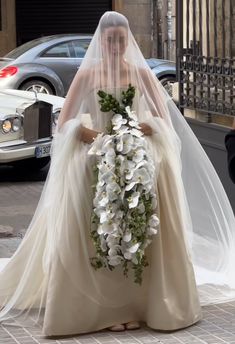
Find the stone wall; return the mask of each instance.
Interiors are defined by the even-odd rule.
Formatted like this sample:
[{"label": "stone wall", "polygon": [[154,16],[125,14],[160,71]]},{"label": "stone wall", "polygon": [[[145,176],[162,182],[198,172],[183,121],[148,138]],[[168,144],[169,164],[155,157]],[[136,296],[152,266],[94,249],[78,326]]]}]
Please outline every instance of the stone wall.
[{"label": "stone wall", "polygon": [[16,41],[15,22],[15,0],[2,0],[0,3],[1,4],[2,24],[2,29],[0,32],[0,57],[5,55],[8,52],[13,49],[16,45]]},{"label": "stone wall", "polygon": [[119,0],[119,6],[115,9],[128,17],[131,29],[145,57],[154,57],[167,58],[173,60],[175,59],[175,6],[176,0]]},{"label": "stone wall", "polygon": [[123,3],[123,7],[122,11],[127,17],[129,21],[130,27],[139,45],[142,52],[144,53],[145,57],[151,57],[152,49],[152,13],[151,0],[124,0]]},{"label": "stone wall", "polygon": [[[174,44],[175,35],[174,24],[175,0],[113,0],[112,6],[114,10],[118,11],[126,15],[129,20],[131,29],[145,57],[161,57],[174,59],[175,53],[175,42]],[[15,7],[15,0],[2,0],[2,15],[3,27],[1,32],[0,30],[0,56],[4,55],[16,46],[16,42]],[[172,38],[172,43],[170,47],[167,45],[169,33],[167,22],[169,23],[169,14],[172,16],[172,31],[170,34]],[[172,11],[169,13],[169,3],[172,3]]]}]

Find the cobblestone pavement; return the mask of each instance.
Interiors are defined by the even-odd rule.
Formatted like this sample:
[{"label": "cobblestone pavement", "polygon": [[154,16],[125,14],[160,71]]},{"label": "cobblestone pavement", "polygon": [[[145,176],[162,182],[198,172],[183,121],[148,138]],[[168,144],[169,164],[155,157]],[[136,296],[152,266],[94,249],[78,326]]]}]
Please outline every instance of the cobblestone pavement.
[{"label": "cobblestone pavement", "polygon": [[[66,337],[58,339],[50,339],[43,336],[39,327],[29,328],[22,328],[14,326],[4,325],[0,326],[0,344],[56,344],[141,344],[207,344],[220,344],[224,343],[231,344],[235,344],[235,302],[213,306],[203,307],[203,320],[197,324],[193,326],[183,330],[171,333],[162,333],[143,327],[139,330],[122,332],[118,333],[106,331],[73,337]],[[0,257],[9,257],[15,250],[19,244],[24,233],[29,223],[38,201],[43,187],[43,177],[36,177],[27,181],[23,178],[17,176],[5,174],[3,179],[5,182],[0,183]]]}]

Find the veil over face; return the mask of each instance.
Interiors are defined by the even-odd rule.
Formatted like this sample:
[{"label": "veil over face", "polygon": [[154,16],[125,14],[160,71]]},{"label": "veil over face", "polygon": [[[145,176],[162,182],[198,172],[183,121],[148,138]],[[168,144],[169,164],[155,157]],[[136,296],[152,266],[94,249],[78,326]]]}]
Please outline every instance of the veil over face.
[{"label": "veil over face", "polygon": [[83,111],[82,103],[86,96],[90,92],[94,89],[98,91],[100,89],[112,92],[113,95],[118,95],[121,89],[126,89],[130,83],[144,96],[148,109],[151,109],[152,116],[163,117],[167,121],[169,126],[171,123],[170,116],[166,102],[169,98],[161,87],[160,83],[152,73],[139,48],[130,30],[127,19],[119,13],[115,12],[106,12],[101,18],[98,26],[78,72],[74,79],[67,96],[66,101],[59,120],[59,126],[69,119],[75,117]]}]

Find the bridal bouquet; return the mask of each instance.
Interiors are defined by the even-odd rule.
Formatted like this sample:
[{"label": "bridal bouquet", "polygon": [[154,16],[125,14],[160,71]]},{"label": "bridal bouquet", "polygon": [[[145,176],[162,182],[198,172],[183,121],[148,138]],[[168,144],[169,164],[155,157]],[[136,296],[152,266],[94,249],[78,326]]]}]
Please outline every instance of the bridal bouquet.
[{"label": "bridal bouquet", "polygon": [[144,249],[152,242],[152,236],[156,234],[158,230],[159,220],[156,214],[157,199],[154,184],[155,173],[154,164],[148,152],[147,143],[140,129],[135,112],[131,108],[136,89],[130,85],[126,92],[122,91],[120,103],[113,96],[102,91],[97,92],[100,98],[101,112],[113,112],[113,116],[106,134],[99,134],[88,153],[97,156],[95,195],[93,202],[93,209],[91,235],[96,251],[96,257],[91,258],[91,264],[95,269],[106,267],[112,270],[118,265],[122,265],[124,273],[127,277],[129,265],[133,268],[135,282],[141,284],[143,270],[148,264]]}]

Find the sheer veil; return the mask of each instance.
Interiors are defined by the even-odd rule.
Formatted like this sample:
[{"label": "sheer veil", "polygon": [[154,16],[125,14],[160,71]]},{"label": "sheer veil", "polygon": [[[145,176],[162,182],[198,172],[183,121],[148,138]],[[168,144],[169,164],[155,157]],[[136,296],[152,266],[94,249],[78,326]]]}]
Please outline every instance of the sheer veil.
[{"label": "sheer veil", "polygon": [[[140,121],[148,123],[153,129],[153,137],[148,139],[157,147],[158,155],[154,157],[158,167],[165,153],[170,151],[175,172],[178,176],[181,199],[180,206],[185,225],[185,236],[188,250],[191,255],[194,267],[202,304],[210,304],[235,299],[235,274],[233,264],[235,260],[235,226],[234,215],[223,187],[211,163],[194,134],[174,103],[149,68],[130,30],[127,19],[121,14],[114,12],[106,12],[101,19],[80,68],[73,81],[67,96],[59,119],[58,130],[53,141],[51,166],[39,204],[26,235],[17,251],[0,273],[0,304],[4,306],[0,313],[0,320],[8,319],[17,314],[30,310],[43,311],[48,300],[48,286],[58,282],[51,280],[51,262],[59,259],[68,275],[67,286],[76,282],[74,269],[71,275],[69,267],[77,262],[82,265],[81,255],[87,256],[85,247],[81,246],[80,256],[74,246],[79,235],[75,233],[71,240],[69,229],[81,223],[89,225],[89,219],[83,219],[82,210],[90,207],[88,194],[82,180],[82,176],[91,172],[85,163],[89,146],[79,141],[79,129],[81,124],[100,132],[104,130],[104,114],[100,112],[97,93],[100,89],[110,93],[118,98],[121,92],[131,84],[135,87],[136,93],[133,106]],[[115,300],[109,299],[107,295],[101,295],[97,289],[94,275],[91,267],[87,267],[87,274],[81,284],[84,294],[88,288],[95,302],[101,302],[115,306]],[[72,256],[67,252],[77,252]],[[78,197],[83,192],[84,198]]]},{"label": "sheer veil", "polygon": [[[188,223],[186,235],[193,261],[198,285],[211,285],[207,293],[205,288],[200,289],[204,291],[201,297],[202,303],[219,302],[235,296],[232,290],[235,286],[235,276],[233,264],[235,260],[235,223],[233,211],[223,187],[210,161],[194,134],[174,103],[155,76],[153,76],[131,32],[126,18],[120,14],[113,12],[106,12],[101,19],[80,70],[73,83],[60,118],[61,122],[85,110],[81,106],[81,100],[86,92],[90,92],[92,88],[97,89],[112,89],[113,95],[130,82],[137,88],[139,105],[138,109],[141,120],[152,124],[157,132],[163,131],[168,144],[173,146],[182,164],[182,176],[184,188],[185,206],[188,210],[186,216]],[[114,37],[111,32],[117,27],[121,28]],[[123,69],[127,73],[126,77],[122,78]],[[119,39],[123,44],[116,44]],[[116,51],[113,55],[109,51]],[[122,66],[123,60],[126,67]],[[97,102],[97,114],[99,112]]]}]

